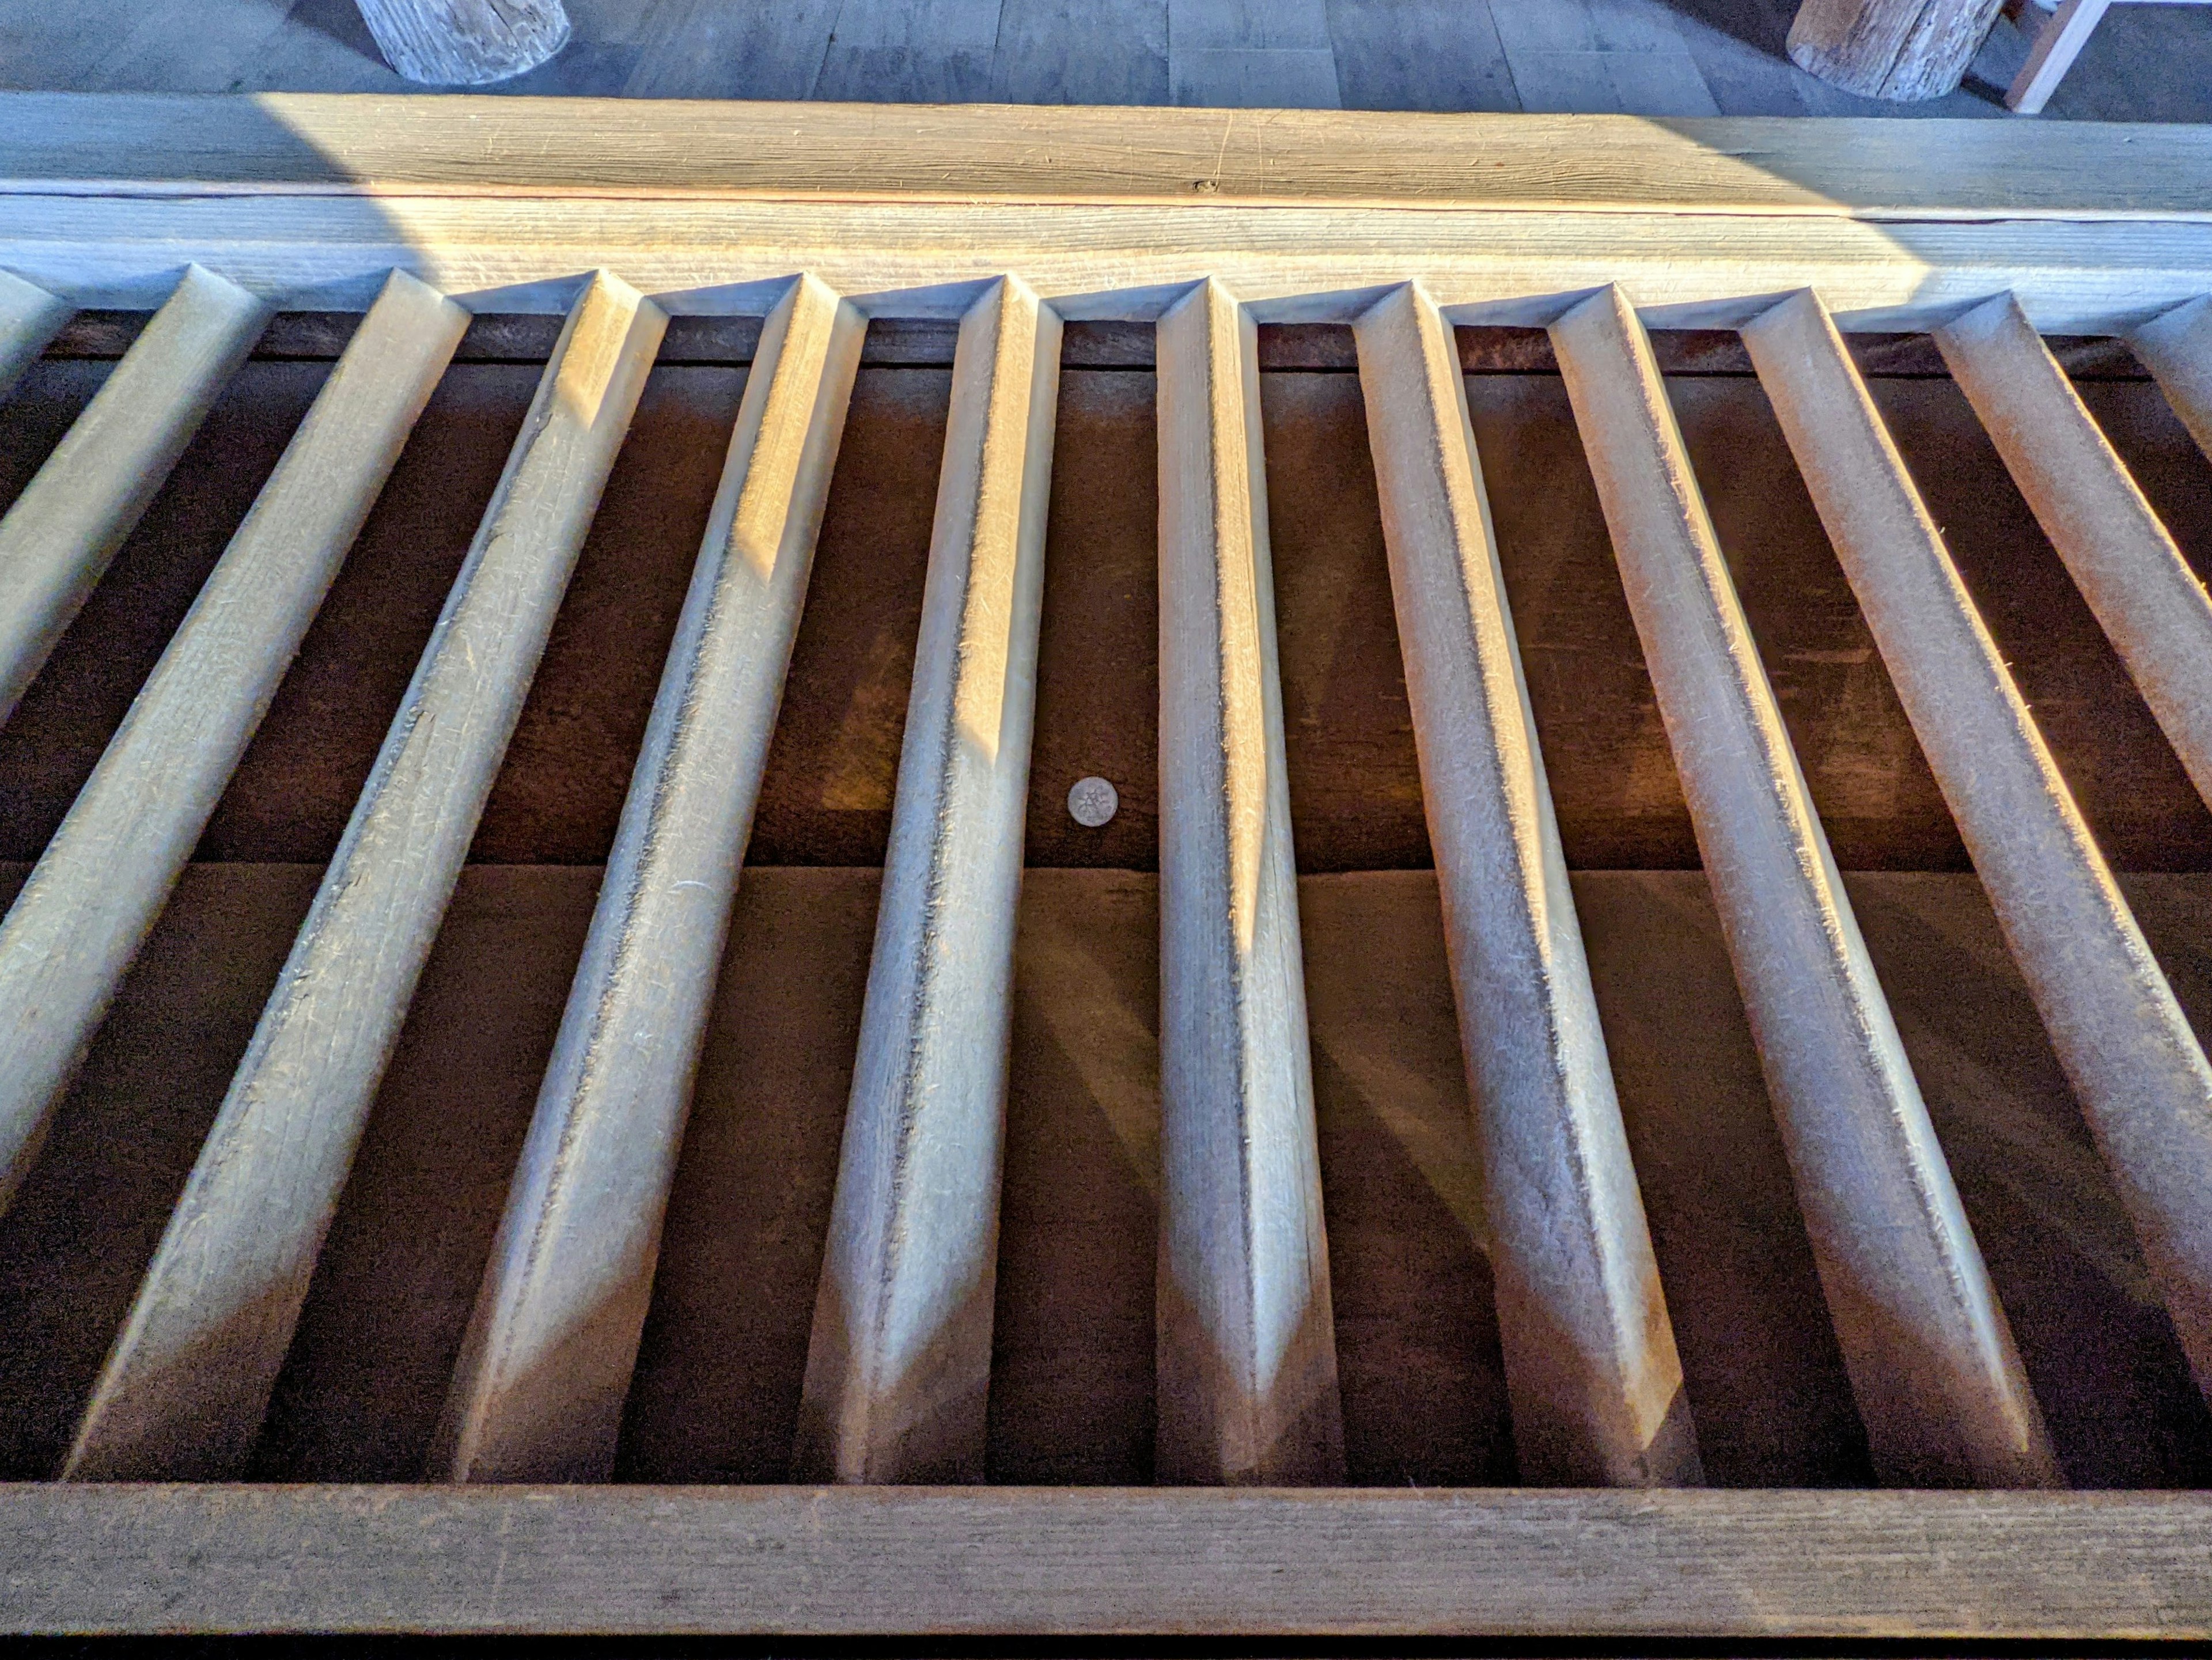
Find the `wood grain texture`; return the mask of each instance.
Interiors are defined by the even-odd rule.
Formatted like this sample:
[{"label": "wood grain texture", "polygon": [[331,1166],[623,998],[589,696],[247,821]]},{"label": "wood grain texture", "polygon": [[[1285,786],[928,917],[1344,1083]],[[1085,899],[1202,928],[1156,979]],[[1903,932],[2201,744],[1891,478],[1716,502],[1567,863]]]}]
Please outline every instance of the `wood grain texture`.
[{"label": "wood grain texture", "polygon": [[4,271],[0,271],[0,397],[12,390],[20,378],[69,320],[74,309],[65,301]]},{"label": "wood grain texture", "polygon": [[1788,47],[1791,59],[1807,71],[1850,93],[1898,101],[1917,101],[1942,96],[1956,89],[1993,24],[2003,0],[1802,0],[1789,33]]},{"label": "wood grain texture", "polygon": [[600,275],[580,300],[414,679],[81,1423],[64,1473],[77,1480],[167,1475],[214,1475],[238,1468],[258,1427],[370,1106],[665,322],[659,310],[617,279]]},{"label": "wood grain texture", "polygon": [[1640,1493],[1179,1492],[1118,1489],[357,1488],[32,1486],[0,1488],[0,1604],[11,1627],[32,1631],[369,1631],[871,1633],[1431,1633],[1656,1636],[2200,1638],[2212,1632],[2211,1500],[2200,1494],[1969,1495],[1768,1492]]},{"label": "wood grain texture", "polygon": [[263,303],[234,283],[192,265],[78,422],[0,522],[0,723],[4,723],[173,465],[267,318]]},{"label": "wood grain texture", "polygon": [[594,919],[453,1386],[432,1468],[455,1480],[605,1480],[649,1301],[664,1213],[736,890],[866,328],[851,303],[804,277],[771,313],[755,356],[714,509],[630,788]]},{"label": "wood grain texture", "polygon": [[2116,1177],[2200,1386],[2212,1392],[2212,1068],[2072,798],[1832,325],[1809,293],[1787,300],[1744,332],[1834,543],[2063,1063]]},{"label": "wood grain texture", "polygon": [[2212,598],[2016,302],[2000,297],[1936,331],[1937,345],[2042,526],[2203,798],[2212,804]]},{"label": "wood grain texture", "polygon": [[963,319],[953,371],[951,406],[877,932],[793,1461],[797,1473],[848,1482],[982,1480],[1014,965],[1060,344],[1060,319],[1018,277],[994,282]]},{"label": "wood grain texture", "polygon": [[1162,1481],[1320,1484],[1341,1478],[1343,1446],[1306,1021],[1276,641],[1254,322],[1231,292],[1212,279],[1198,284],[1163,318],[1158,329],[1162,1190],[1158,1301],[1159,1425],[1155,1466]]},{"label": "wood grain texture", "polygon": [[785,198],[1237,203],[1299,201],[1617,210],[1669,205],[1705,212],[1848,216],[2212,217],[2204,193],[2212,136],[2187,124],[2026,128],[2014,124],[1747,118],[1653,121],[1639,118],[1272,110],[897,106],[272,94],[232,98],[27,93],[0,94],[0,176],[15,189],[115,185],[395,193],[757,194]]},{"label": "wood grain texture", "polygon": [[1432,301],[1411,284],[1397,290],[1354,324],[1428,822],[1442,889],[1466,1064],[1484,1146],[1485,1200],[1520,1470],[1524,1480],[1569,1485],[1693,1485],[1701,1475],[1688,1399],[1613,1086],[1528,702],[1453,340]]},{"label": "wood grain texture", "polygon": [[1617,290],[1586,301],[1552,331],[1735,967],[1858,1404],[1884,1481],[1896,1486],[2045,1486],[2057,1479],[2044,1426],[1849,904],[1722,555],[1642,328]]},{"label": "wood grain texture", "polygon": [[465,326],[466,313],[410,277],[395,273],[117,733],[0,929],[0,1038],[11,1062],[0,1077],[0,1209],[4,1207],[42,1145],[46,1128],[113,995],[196,843]]},{"label": "wood grain texture", "polygon": [[[1017,268],[1069,320],[1150,321],[1201,271],[1231,283],[1262,322],[1348,321],[1382,289],[1418,275],[1456,324],[1547,325],[1578,295],[1615,282],[1657,327],[1735,328],[1778,294],[1811,283],[1850,330],[1925,330],[2008,288],[2039,328],[2058,333],[2114,332],[2212,289],[2212,224],[2180,213],[2119,220],[2086,206],[2071,215],[1741,215],[1647,205],[1599,213],[1564,207],[1437,213],[1415,204],[1367,208],[1282,200],[1255,211],[1200,192],[1187,203],[672,200],[593,192],[563,198],[553,212],[532,196],[352,195],[253,190],[134,195],[125,187],[0,192],[0,261],[80,306],[149,307],[168,291],[180,256],[211,263],[246,287],[289,305],[360,310],[394,267],[483,308],[560,313],[574,295],[577,272],[605,263],[676,312],[760,315],[802,265],[876,314],[954,319],[994,271]],[[2116,151],[2106,165],[2132,176],[2137,158]]]},{"label": "wood grain texture", "polygon": [[562,0],[356,0],[362,19],[389,64],[406,80],[431,86],[476,86],[512,78],[545,62],[568,43],[572,28]]},{"label": "wood grain texture", "polygon": [[2201,447],[2212,456],[2212,298],[2203,298],[2173,308],[2144,324],[2128,337],[2135,353],[2151,371],[2172,406]]}]

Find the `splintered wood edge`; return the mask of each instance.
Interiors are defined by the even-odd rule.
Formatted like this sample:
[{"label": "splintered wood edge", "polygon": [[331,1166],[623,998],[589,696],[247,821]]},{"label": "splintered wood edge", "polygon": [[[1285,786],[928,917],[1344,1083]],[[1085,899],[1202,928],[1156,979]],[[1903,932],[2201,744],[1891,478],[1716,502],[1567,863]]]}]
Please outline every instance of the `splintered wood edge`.
[{"label": "splintered wood edge", "polygon": [[2212,1634],[2212,1495],[2196,1493],[1961,1493],[1852,1492],[941,1488],[100,1486],[0,1486],[0,1625],[21,1632],[879,1633],[1444,1633],[1742,1636],[2177,1638]]},{"label": "splintered wood edge", "polygon": [[0,94],[0,189],[68,192],[305,192],[347,194],[688,196],[1024,202],[1363,204],[1920,216],[2212,219],[2212,129],[2189,125],[1732,118],[1662,121],[1626,116],[1540,116],[1316,111],[805,104],[470,96],[276,94],[218,96],[11,93]]}]

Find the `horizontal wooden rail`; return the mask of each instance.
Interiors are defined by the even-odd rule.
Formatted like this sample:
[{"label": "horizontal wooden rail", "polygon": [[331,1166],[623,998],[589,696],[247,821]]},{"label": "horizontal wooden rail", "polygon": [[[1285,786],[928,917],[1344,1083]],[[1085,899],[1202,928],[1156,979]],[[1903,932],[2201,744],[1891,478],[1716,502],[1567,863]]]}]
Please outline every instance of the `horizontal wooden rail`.
[{"label": "horizontal wooden rail", "polygon": [[2005,122],[1718,119],[1661,121],[1617,116],[1432,115],[1291,110],[969,107],[484,97],[391,98],[280,94],[229,98],[0,94],[0,175],[74,192],[102,185],[436,194],[564,195],[1048,202],[1325,202],[1461,208],[1532,207],[1599,213],[1662,204],[1705,214],[2212,218],[2203,185],[2212,174],[2212,135],[2185,125],[2025,129]]},{"label": "horizontal wooden rail", "polygon": [[1895,1486],[2054,1486],[2058,1475],[2042,1420],[1818,820],[1641,327],[1617,291],[1595,295],[1554,327],[1553,337],[1771,1095],[1831,1311],[1878,1471]]},{"label": "horizontal wooden rail", "polygon": [[364,1125],[603,488],[662,334],[665,319],[632,289],[603,274],[580,301],[344,835],[87,1407],[64,1472],[75,1480],[222,1475],[236,1471],[258,1432]]},{"label": "horizontal wooden rail", "polygon": [[754,358],[716,502],[666,666],[581,960],[441,1426],[433,1469],[458,1480],[604,1480],[609,1475],[657,1262],[660,1230],[741,865],[800,617],[865,327],[851,304],[812,279],[801,279],[771,314]]},{"label": "horizontal wooden rail", "polygon": [[0,396],[11,390],[20,378],[73,314],[69,302],[0,271]]},{"label": "horizontal wooden rail", "polygon": [[1126,1633],[1370,1636],[1377,1633],[1601,1638],[2201,1639],[2212,1635],[2212,1494],[2179,1493],[2046,1495],[1781,1492],[1607,1493],[991,1489],[261,1487],[127,1486],[0,1487],[0,1621],[36,1632],[358,1632],[864,1634]]}]

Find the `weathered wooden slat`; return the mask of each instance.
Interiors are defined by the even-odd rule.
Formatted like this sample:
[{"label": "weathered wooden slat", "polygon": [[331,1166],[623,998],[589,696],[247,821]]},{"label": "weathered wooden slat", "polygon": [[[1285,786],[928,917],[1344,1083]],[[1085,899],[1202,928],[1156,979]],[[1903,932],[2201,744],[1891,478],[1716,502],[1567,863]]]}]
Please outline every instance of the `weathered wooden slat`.
[{"label": "weathered wooden slat", "polygon": [[2148,367],[2201,449],[2212,456],[2212,297],[2203,297],[2169,310],[2133,331],[2129,341],[2137,356]]},{"label": "weathered wooden slat", "polygon": [[[458,183],[439,196],[190,192],[175,198],[9,190],[0,176],[0,263],[80,305],[150,307],[167,290],[180,258],[199,258],[284,305],[359,310],[394,267],[487,308],[561,312],[577,271],[606,262],[678,311],[759,315],[802,265],[875,315],[956,317],[981,275],[1015,268],[1066,319],[1152,321],[1200,269],[1230,284],[1261,321],[1348,321],[1383,289],[1418,274],[1455,323],[1543,325],[1580,295],[1616,282],[1656,327],[1738,327],[1776,294],[1814,283],[1848,328],[1928,330],[2007,286],[2046,331],[2112,333],[2212,288],[2212,222],[2160,219],[1914,217],[1711,214],[1660,206],[1601,212],[1498,206],[1449,213],[1283,199],[1255,210],[1199,193],[1185,203],[680,200],[591,192],[558,198],[470,194]],[[2130,175],[2147,164],[2113,143],[2107,167]]]},{"label": "weathered wooden slat", "polygon": [[1060,319],[1018,277],[1000,277],[988,288],[963,321],[880,909],[794,1450],[795,1471],[848,1482],[982,1481],[1013,971],[1060,336]]},{"label": "weathered wooden slat", "polygon": [[1484,1151],[1485,1200],[1518,1463],[1523,1481],[1565,1485],[1675,1485],[1701,1479],[1689,1403],[1614,1089],[1504,592],[1452,331],[1425,291],[1407,284],[1353,324],[1431,842],[1435,851],[1464,1054]]},{"label": "weathered wooden slat", "polygon": [[1203,1491],[1093,1488],[890,1489],[599,1487],[568,1489],[40,1485],[0,1487],[0,1602],[11,1630],[96,1633],[816,1633],[1340,1635],[1406,1633],[1600,1638],[2041,1639],[2201,1639],[2212,1634],[2212,1497],[2203,1493],[1958,1494],[1850,1492]]},{"label": "weathered wooden slat", "polygon": [[1905,708],[2119,1189],[2202,1389],[2212,1395],[2212,1069],[2100,853],[1832,322],[1810,291],[1787,299],[1743,334]]},{"label": "weathered wooden slat", "polygon": [[6,394],[72,315],[74,309],[68,302],[7,272],[0,271],[0,397]]},{"label": "weathered wooden slat", "polygon": [[866,327],[855,307],[810,277],[799,279],[769,317],[750,369],[717,499],[664,674],[576,978],[448,1400],[431,1469],[459,1481],[605,1480],[611,1471],[617,1432],[649,1299],[667,1195],[690,1104],[692,1081]]},{"label": "weathered wooden slat", "polygon": [[311,909],[88,1403],[64,1472],[76,1480],[218,1475],[234,1469],[252,1447],[372,1102],[588,526],[665,327],[665,315],[619,279],[600,273],[579,297],[485,516]]},{"label": "weathered wooden slat", "polygon": [[268,313],[261,300],[196,265],[188,268],[167,300],[0,523],[0,722],[5,721],[161,484],[263,325]]},{"label": "weathered wooden slat", "polygon": [[1880,1473],[1893,1486],[2041,1486],[2057,1477],[2044,1426],[1820,826],[1698,487],[1642,326],[1616,289],[1579,304],[1552,331],[1756,1040],[1847,1368]]},{"label": "weathered wooden slat", "polygon": [[1313,1100],[1276,645],[1254,322],[1227,289],[1212,279],[1193,287],[1158,323],[1162,1172],[1158,1306],[1158,1474],[1164,1481],[1322,1484],[1343,1475],[1342,1432]]},{"label": "weathered wooden slat", "polygon": [[2202,797],[2212,803],[2212,600],[2034,329],[2011,297],[1991,301],[1935,332],[1936,342],[2039,521],[2121,659]]},{"label": "weathered wooden slat", "polygon": [[0,927],[0,1208],[3,1210],[40,1149],[46,1128],[116,990],[173,886],[467,323],[464,309],[404,274],[395,273],[332,374]]},{"label": "weathered wooden slat", "polygon": [[594,99],[424,98],[280,94],[234,97],[0,94],[0,178],[70,191],[101,184],[202,192],[213,185],[406,194],[413,192],[810,198],[866,202],[899,198],[951,203],[1323,201],[1351,205],[1563,207],[1587,213],[1668,204],[1705,214],[2211,217],[2212,133],[2188,124],[2032,126],[1954,119],[1901,128],[1887,120],[1741,118],[1653,121],[1639,117],[1177,108],[966,107]]}]

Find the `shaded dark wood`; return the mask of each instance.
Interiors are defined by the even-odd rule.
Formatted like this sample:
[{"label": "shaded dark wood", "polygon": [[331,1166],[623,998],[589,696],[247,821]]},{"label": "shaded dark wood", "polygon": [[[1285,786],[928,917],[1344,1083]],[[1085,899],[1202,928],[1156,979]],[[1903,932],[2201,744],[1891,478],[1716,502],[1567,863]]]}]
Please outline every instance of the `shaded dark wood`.
[{"label": "shaded dark wood", "polygon": [[7,1618],[26,1629],[532,1632],[870,1632],[1449,1633],[2183,1637],[2212,1632],[2212,1569],[2202,1545],[2212,1505],[2203,1495],[1975,1496],[1783,1493],[1353,1493],[1032,1490],[319,1489],[152,1487],[10,1488],[0,1493],[0,1546]]}]

